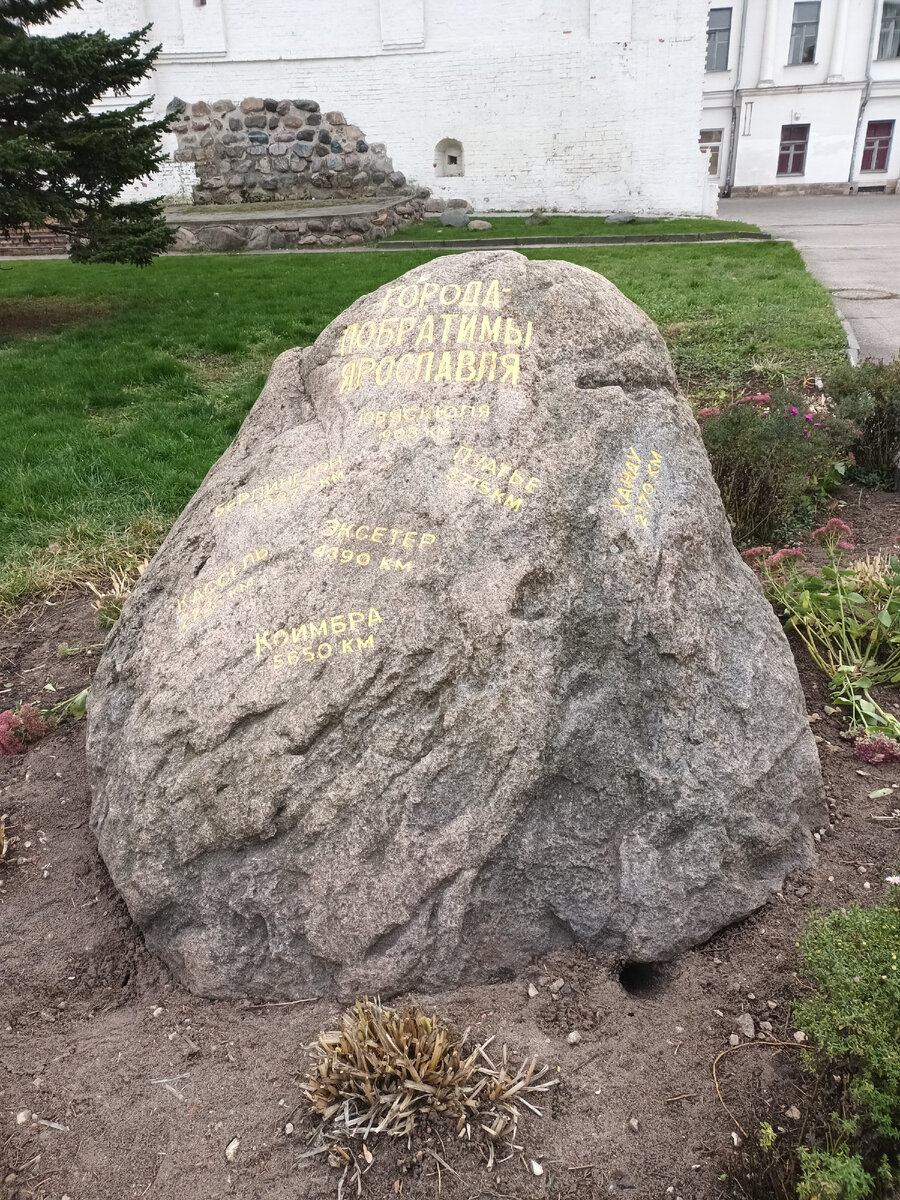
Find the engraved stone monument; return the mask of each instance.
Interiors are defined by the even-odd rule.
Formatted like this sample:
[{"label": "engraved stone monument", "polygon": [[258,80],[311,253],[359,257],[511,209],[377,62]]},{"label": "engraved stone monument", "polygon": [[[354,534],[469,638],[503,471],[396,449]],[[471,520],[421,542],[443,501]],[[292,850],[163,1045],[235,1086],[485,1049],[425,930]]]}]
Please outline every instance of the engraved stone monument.
[{"label": "engraved stone monument", "polygon": [[88,746],[94,794],[92,821],[106,865],[149,945],[191,989],[209,996],[293,997],[427,989],[506,977],[540,954],[578,942],[617,961],[665,960],[761,905],[811,853],[810,823],[822,820],[819,763],[793,661],[776,617],[734,547],[694,418],[677,390],[667,350],[651,321],[600,275],[565,262],[531,261],[515,252],[450,255],[421,266],[352,305],[308,348],[283,354],[233,445],[209,473],[136,588],[106,646],[91,696]]}]

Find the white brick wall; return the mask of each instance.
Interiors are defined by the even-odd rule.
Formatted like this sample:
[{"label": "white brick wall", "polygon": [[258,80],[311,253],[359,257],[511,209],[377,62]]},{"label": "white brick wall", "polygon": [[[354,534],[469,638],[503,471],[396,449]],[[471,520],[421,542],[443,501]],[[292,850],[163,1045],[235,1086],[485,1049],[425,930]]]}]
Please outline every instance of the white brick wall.
[{"label": "white brick wall", "polygon": [[[188,0],[85,0],[75,15],[79,28],[151,22],[164,51],[152,83],[159,112],[175,94],[188,101],[246,97],[315,98],[325,110],[339,109],[373,141],[385,143],[397,169],[438,194],[467,196],[479,209],[629,210],[639,214],[695,214],[715,208],[697,145],[703,82],[706,0],[401,0],[342,0],[328,7],[309,0],[213,0],[200,7]],[[464,147],[465,177],[453,181],[436,178],[434,148],[442,138],[457,138]],[[383,49],[419,39],[424,44],[400,51]],[[171,183],[169,174],[158,185],[165,192]]]}]

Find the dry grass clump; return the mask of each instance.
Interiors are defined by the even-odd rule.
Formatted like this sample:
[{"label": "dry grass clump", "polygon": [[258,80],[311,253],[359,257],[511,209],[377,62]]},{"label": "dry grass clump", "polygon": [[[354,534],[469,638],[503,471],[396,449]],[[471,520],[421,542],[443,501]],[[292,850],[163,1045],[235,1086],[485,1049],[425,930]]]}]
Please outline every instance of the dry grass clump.
[{"label": "dry grass clump", "polygon": [[131,567],[113,568],[109,568],[109,584],[102,590],[89,580],[87,586],[94,592],[96,599],[91,603],[97,614],[98,624],[103,628],[111,628],[117,621],[134,585],[143,574],[149,564],[149,560],[145,559]]},{"label": "dry grass clump", "polygon": [[519,1118],[523,1107],[540,1117],[541,1111],[525,1095],[545,1092],[558,1081],[546,1078],[548,1066],[538,1067],[536,1059],[511,1067],[505,1045],[495,1062],[486,1052],[492,1038],[466,1053],[465,1044],[469,1030],[458,1040],[444,1021],[411,1005],[397,1011],[382,1005],[378,999],[363,998],[343,1013],[338,1030],[323,1032],[311,1048],[316,1066],[304,1089],[308,1103],[321,1122],[317,1132],[320,1142],[335,1144],[350,1138],[382,1133],[396,1137],[410,1137],[424,1122],[441,1115],[455,1121],[457,1136],[470,1138],[479,1128],[487,1135],[490,1167],[498,1143],[505,1142],[513,1152]]}]

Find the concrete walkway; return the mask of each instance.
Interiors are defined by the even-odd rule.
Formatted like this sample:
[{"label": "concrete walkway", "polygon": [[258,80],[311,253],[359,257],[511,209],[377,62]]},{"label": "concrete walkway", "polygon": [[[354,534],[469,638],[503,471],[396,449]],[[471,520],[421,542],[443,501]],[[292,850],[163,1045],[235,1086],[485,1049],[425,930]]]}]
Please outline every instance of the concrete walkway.
[{"label": "concrete walkway", "polygon": [[900,354],[900,195],[864,194],[852,196],[808,196],[721,200],[718,214],[720,218],[752,222],[775,237],[792,241],[801,253],[811,273],[832,292],[837,311],[849,332],[852,351],[854,339],[858,345],[860,357],[890,360]]}]

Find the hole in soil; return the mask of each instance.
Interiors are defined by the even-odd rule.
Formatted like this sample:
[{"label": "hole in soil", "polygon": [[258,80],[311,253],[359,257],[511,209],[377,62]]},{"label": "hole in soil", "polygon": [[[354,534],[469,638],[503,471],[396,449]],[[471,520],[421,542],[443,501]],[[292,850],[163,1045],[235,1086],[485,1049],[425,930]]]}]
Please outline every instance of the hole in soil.
[{"label": "hole in soil", "polygon": [[660,994],[664,988],[665,982],[665,975],[661,965],[652,963],[626,963],[619,972],[619,981],[624,990],[630,995],[640,997],[648,997]]}]

